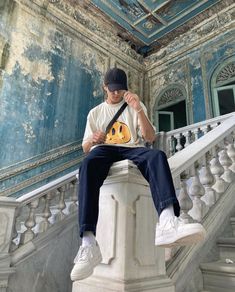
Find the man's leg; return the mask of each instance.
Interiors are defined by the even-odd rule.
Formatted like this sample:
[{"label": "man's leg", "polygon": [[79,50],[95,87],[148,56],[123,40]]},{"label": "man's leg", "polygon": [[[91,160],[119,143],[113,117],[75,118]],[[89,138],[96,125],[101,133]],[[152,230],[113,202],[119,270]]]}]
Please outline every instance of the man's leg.
[{"label": "man's leg", "polygon": [[98,146],[90,152],[86,158],[83,161],[80,167],[79,176],[79,215],[80,235],[82,238],[82,245],[79,250],[77,255],[74,260],[75,265],[71,273],[71,277],[72,281],[81,280],[89,276],[93,273],[94,267],[102,261],[102,258],[99,246],[95,239],[96,227],[98,219],[99,205],[99,196],[100,188],[108,174],[109,169],[113,162],[118,161],[117,148],[110,146]]},{"label": "man's leg", "polygon": [[125,147],[122,151],[122,155],[123,159],[128,159],[133,161],[137,166],[146,180],[148,181],[153,199],[155,207],[159,215],[167,206],[173,205],[175,215],[179,217],[180,211],[180,207],[176,196],[172,178],[166,155],[163,151],[150,149],[144,147],[130,148]]},{"label": "man's leg", "polygon": [[197,223],[186,224],[179,219],[180,209],[179,203],[176,196],[171,173],[165,153],[161,151],[142,147],[138,148],[129,148],[125,147],[122,151],[122,155],[123,159],[130,159],[135,163],[145,178],[149,183],[154,203],[160,219],[156,229],[156,238],[155,243],[159,246],[167,247],[175,245],[186,245],[198,242],[205,237],[205,231],[202,225]]},{"label": "man's leg", "polygon": [[114,150],[113,152],[110,146],[98,146],[89,153],[84,159],[80,167],[79,174],[79,191],[78,195],[79,207],[79,214],[80,236],[82,237],[84,231],[92,231],[95,235],[96,231],[96,226],[98,218],[99,194],[100,188],[108,174],[111,164],[117,160]]}]

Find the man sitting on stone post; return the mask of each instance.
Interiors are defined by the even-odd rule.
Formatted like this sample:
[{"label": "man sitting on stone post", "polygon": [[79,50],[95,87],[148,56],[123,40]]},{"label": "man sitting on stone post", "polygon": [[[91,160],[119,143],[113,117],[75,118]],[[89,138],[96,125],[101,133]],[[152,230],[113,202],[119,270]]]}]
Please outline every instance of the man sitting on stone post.
[{"label": "man sitting on stone post", "polygon": [[[71,272],[71,277],[72,281],[81,280],[88,277],[93,273],[94,267],[101,263],[102,257],[99,246],[96,240],[96,227],[98,219],[99,197],[100,188],[108,174],[110,168],[113,163],[118,161],[127,159],[133,161],[137,166],[143,176],[149,183],[154,205],[159,216],[159,222],[156,227],[155,245],[165,247],[193,244],[203,239],[205,235],[205,231],[202,225],[198,223],[185,223],[179,218],[180,212],[180,207],[176,196],[172,178],[167,159],[165,153],[159,150],[146,148],[144,142],[152,143],[155,139],[155,130],[148,118],[146,108],[135,93],[128,91],[126,73],[122,70],[118,68],[112,68],[106,74],[104,80],[104,89],[107,94],[106,100],[102,103],[94,108],[89,112],[83,141],[83,150],[87,155],[81,165],[79,173],[79,215],[80,235],[82,238],[82,244],[74,260],[75,264]],[[108,133],[106,130],[107,125],[125,101],[128,105],[114,123]]]}]

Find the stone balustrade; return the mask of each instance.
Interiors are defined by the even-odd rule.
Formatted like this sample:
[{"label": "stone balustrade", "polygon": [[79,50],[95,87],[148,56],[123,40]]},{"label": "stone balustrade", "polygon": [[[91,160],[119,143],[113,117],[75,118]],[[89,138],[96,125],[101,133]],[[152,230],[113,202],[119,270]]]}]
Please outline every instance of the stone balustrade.
[{"label": "stone balustrade", "polygon": [[17,199],[5,197],[0,197],[0,286],[0,290],[4,292],[7,290],[8,277],[16,270],[10,266],[14,266],[19,261],[33,252],[36,248],[32,243],[33,239],[40,237],[40,234],[44,234],[53,226],[57,228],[58,223],[67,220],[73,215],[77,215],[77,180],[76,175],[79,171],[75,171],[44,186]]},{"label": "stone balustrade", "polygon": [[203,261],[205,256],[213,246],[214,240],[220,233],[225,220],[233,210],[235,206],[234,200],[235,174],[234,169],[235,143],[235,115],[233,115],[218,126],[187,147],[178,152],[168,159],[178,196],[178,198],[181,208],[181,218],[187,222],[195,220],[201,222],[207,231],[207,240],[200,244],[188,247],[174,248],[167,250],[167,273],[177,286],[177,290],[181,291],[192,274],[196,275],[193,281],[192,286],[201,281],[199,269],[200,262]]},{"label": "stone balustrade", "polygon": [[22,196],[15,201],[19,204],[16,209],[14,236],[12,239],[11,251],[13,251],[32,240],[39,234],[47,231],[50,227],[63,220],[68,216],[76,211],[77,211],[77,176],[78,171],[75,171],[67,175],[34,191]]},{"label": "stone balustrade", "polygon": [[163,132],[157,133],[157,137],[156,142],[154,146],[166,152],[167,156],[169,157],[173,156],[176,152],[178,152],[187,147],[192,143],[212,130],[219,125],[224,121],[231,117],[234,113],[229,114],[225,115],[191,125],[174,130],[167,132]]},{"label": "stone balustrade", "polygon": [[182,212],[181,214],[182,218],[189,221],[192,220],[202,221],[203,218],[209,210],[216,202],[225,191],[229,184],[233,182],[235,178],[234,167],[234,162],[235,150],[234,146],[235,124],[235,115],[232,115],[219,126],[205,136],[201,137],[198,141],[182,151],[177,153],[168,159],[174,181],[179,193],[179,201],[181,206]]}]

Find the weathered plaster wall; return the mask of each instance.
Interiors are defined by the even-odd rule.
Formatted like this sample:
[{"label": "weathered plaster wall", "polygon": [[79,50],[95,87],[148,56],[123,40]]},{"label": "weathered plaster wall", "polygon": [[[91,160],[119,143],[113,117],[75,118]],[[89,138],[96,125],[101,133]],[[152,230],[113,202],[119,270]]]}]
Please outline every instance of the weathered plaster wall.
[{"label": "weathered plaster wall", "polygon": [[150,88],[149,93],[151,97],[150,107],[154,112],[161,92],[167,88],[177,84],[185,89],[187,96],[186,100],[188,119],[189,124],[201,121],[210,118],[214,115],[211,103],[212,98],[210,84],[213,73],[220,64],[235,55],[235,6],[231,0],[225,0],[227,3],[227,8],[212,15],[208,14],[208,19],[201,23],[196,23],[194,27],[188,32],[175,39],[172,43],[157,53],[151,56],[145,61],[150,81]]},{"label": "weathered plaster wall", "polygon": [[[78,10],[68,2],[67,6],[63,5],[68,1],[58,1],[54,4],[47,1],[26,1],[8,1],[1,11],[4,16],[0,19],[1,35],[0,57],[2,61],[0,91],[0,195],[12,195],[17,196],[58,176],[77,168],[81,158],[81,144],[88,111],[103,100],[102,83],[102,76],[109,66],[117,65],[126,69],[129,76],[130,87],[141,94],[142,90],[142,66],[135,55],[128,55],[126,47],[110,47],[110,51],[106,51],[109,44],[104,40],[99,40],[97,31],[98,27],[94,18],[85,23],[82,10]],[[94,31],[88,26],[92,20]],[[70,14],[74,16],[77,10],[76,19],[72,18]],[[82,26],[81,21],[86,24]]]}]

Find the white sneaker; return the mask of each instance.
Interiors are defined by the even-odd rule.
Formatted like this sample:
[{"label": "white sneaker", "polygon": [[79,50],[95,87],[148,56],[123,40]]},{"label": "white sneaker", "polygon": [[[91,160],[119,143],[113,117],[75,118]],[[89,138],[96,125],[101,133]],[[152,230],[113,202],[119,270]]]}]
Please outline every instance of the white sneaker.
[{"label": "white sneaker", "polygon": [[159,224],[159,222],[156,227],[156,230],[155,245],[163,247],[181,246],[194,244],[204,239],[205,237],[206,232],[203,226],[199,223],[184,223],[180,218],[174,216],[174,217],[170,218],[163,223]]},{"label": "white sneaker", "polygon": [[96,245],[87,246],[83,247],[81,246],[74,260],[75,265],[74,266],[71,272],[70,276],[72,281],[76,281],[84,279],[92,275],[94,268],[102,261],[102,257],[98,243],[96,243]]}]

